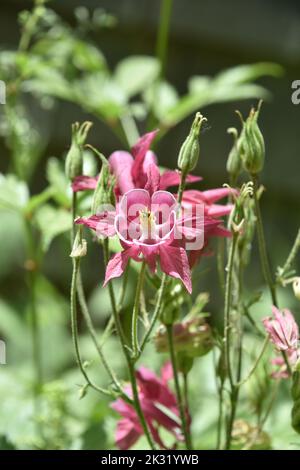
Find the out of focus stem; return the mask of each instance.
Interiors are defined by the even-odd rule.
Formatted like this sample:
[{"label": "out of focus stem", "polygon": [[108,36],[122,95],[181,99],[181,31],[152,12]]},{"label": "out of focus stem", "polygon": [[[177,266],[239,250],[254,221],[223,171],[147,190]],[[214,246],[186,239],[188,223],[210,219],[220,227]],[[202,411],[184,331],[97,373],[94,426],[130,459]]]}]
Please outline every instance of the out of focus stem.
[{"label": "out of focus stem", "polygon": [[190,451],[192,447],[189,430],[188,431],[188,426],[185,407],[183,402],[181,390],[179,380],[177,360],[175,351],[174,347],[173,334],[173,325],[166,325],[167,334],[168,338],[168,343],[174,379],[175,389],[180,416],[182,427],[182,431],[184,436],[186,447]]},{"label": "out of focus stem", "polygon": [[39,394],[42,384],[42,370],[41,351],[40,336],[39,321],[36,300],[37,264],[35,242],[33,235],[31,222],[25,215],[25,225],[27,237],[27,257],[26,264],[30,304],[30,323],[32,339],[32,345],[33,363],[35,374],[34,393]]},{"label": "out of focus stem", "polygon": [[258,178],[256,175],[252,175],[252,179],[254,187],[254,191],[255,213],[257,221],[257,233],[259,248],[262,269],[265,280],[268,285],[273,305],[277,306],[278,305],[275,285],[272,276],[270,268],[265,239],[260,206],[257,194],[258,188]]},{"label": "out of focus stem", "polygon": [[162,0],[161,4],[160,15],[159,27],[158,31],[156,49],[156,55],[160,63],[160,79],[163,79],[165,72],[167,53],[168,47],[168,43],[170,24],[173,0]]},{"label": "out of focus stem", "polygon": [[142,263],[141,269],[139,274],[138,281],[134,303],[133,311],[132,316],[131,337],[132,341],[132,347],[133,357],[137,359],[140,349],[139,350],[138,332],[138,324],[139,318],[140,302],[141,294],[143,287],[145,273],[146,264],[145,260]]}]

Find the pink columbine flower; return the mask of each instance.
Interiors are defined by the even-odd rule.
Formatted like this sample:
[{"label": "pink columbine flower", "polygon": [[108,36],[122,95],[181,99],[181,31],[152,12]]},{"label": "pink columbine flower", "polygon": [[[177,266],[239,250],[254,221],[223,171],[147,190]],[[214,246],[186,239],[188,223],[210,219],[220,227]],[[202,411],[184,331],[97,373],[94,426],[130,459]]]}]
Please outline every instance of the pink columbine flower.
[{"label": "pink columbine flower", "polygon": [[[159,189],[164,190],[170,187],[179,185],[180,181],[180,172],[171,170],[166,170],[161,176],[157,163],[157,156],[149,149],[158,131],[156,130],[146,134],[141,137],[131,150],[131,153],[122,150],[113,152],[109,158],[109,163],[111,171],[116,179],[116,196],[122,195],[132,189],[142,188],[153,192]],[[72,186],[74,192],[92,189],[96,188],[98,177],[91,177],[82,175],[74,179]],[[190,183],[199,181],[203,178],[189,174],[186,181]]]},{"label": "pink columbine flower", "polygon": [[[140,403],[148,426],[152,434],[154,440],[161,448],[166,449],[159,433],[159,428],[164,428],[174,435],[176,441],[182,441],[183,437],[180,428],[180,422],[178,409],[175,396],[168,386],[168,382],[172,379],[172,369],[170,363],[166,363],[161,370],[161,377],[157,377],[152,371],[144,367],[140,367],[136,372]],[[135,410],[132,406],[121,399],[118,399],[110,406],[123,417],[118,423],[116,433],[116,445],[122,450],[126,450],[133,446],[138,439],[144,434]],[[132,395],[130,385],[126,390],[129,395]]]},{"label": "pink columbine flower", "polygon": [[263,323],[266,330],[270,337],[270,339],[279,351],[285,351],[291,354],[293,351],[297,351],[298,346],[299,332],[298,326],[295,320],[293,314],[289,310],[285,309],[281,311],[273,305],[272,309],[273,317],[268,317],[263,319]]},{"label": "pink columbine flower", "polygon": [[173,194],[161,190],[151,193],[144,189],[134,189],[125,193],[118,204],[115,212],[105,212],[86,218],[80,218],[76,220],[76,224],[83,224],[96,231],[99,236],[118,236],[123,250],[112,257],[107,265],[104,286],[112,279],[122,275],[130,257],[139,262],[144,258],[151,271],[155,272],[158,259],[162,271],[172,277],[180,279],[190,294],[192,290],[191,276],[186,247],[186,242],[193,240],[199,240],[199,245],[203,245],[205,228],[217,227],[219,220],[206,219],[201,216],[179,213],[177,202]]}]

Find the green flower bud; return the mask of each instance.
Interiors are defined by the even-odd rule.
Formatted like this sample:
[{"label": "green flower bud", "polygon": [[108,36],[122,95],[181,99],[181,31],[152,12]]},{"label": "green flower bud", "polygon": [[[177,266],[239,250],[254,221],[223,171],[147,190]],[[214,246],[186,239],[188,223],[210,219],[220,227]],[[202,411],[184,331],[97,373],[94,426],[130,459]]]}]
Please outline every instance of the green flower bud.
[{"label": "green flower bud", "polygon": [[238,133],[237,129],[233,128],[229,128],[227,131],[228,133],[233,135],[234,141],[233,146],[228,156],[226,167],[227,171],[230,175],[233,181],[237,181],[236,180],[241,172],[242,166],[242,162],[239,149],[238,140]]},{"label": "green flower bud", "polygon": [[293,282],[293,289],[295,297],[299,300],[300,300],[300,277],[296,277]]},{"label": "green flower bud", "polygon": [[[212,332],[210,326],[205,322],[203,318],[196,318],[189,321],[184,321],[180,323],[175,323],[173,326],[173,335],[175,352],[184,353],[185,356],[191,358],[202,356],[206,354],[212,349],[213,345]],[[168,340],[165,326],[161,326],[154,339],[156,350],[159,352],[168,352]]]},{"label": "green flower bud", "polygon": [[96,214],[101,206],[107,204],[111,204],[111,196],[109,186],[109,179],[110,173],[108,164],[103,164],[101,170],[96,188],[94,192],[93,200],[92,205],[92,214]]},{"label": "green flower bud", "polygon": [[71,146],[66,157],[65,166],[65,172],[68,179],[72,181],[76,177],[82,175],[83,171],[83,146],[85,142],[90,128],[91,128],[92,124],[91,122],[85,122],[81,125],[77,122],[72,125],[72,139]]},{"label": "green flower bud", "polygon": [[70,255],[70,257],[75,258],[80,258],[86,256],[87,252],[87,244],[86,240],[82,238],[82,227],[80,227],[76,235]]},{"label": "green flower bud", "polygon": [[178,158],[178,167],[185,175],[194,169],[198,161],[200,152],[199,137],[201,126],[203,121],[207,120],[198,112],[196,115],[189,134],[183,143],[180,150]]},{"label": "green flower bud", "polygon": [[179,371],[183,374],[186,375],[189,373],[192,368],[194,362],[194,358],[190,357],[184,353],[178,353],[177,358],[177,362]]},{"label": "green flower bud", "polygon": [[263,168],[264,164],[265,154],[265,148],[264,139],[262,134],[257,123],[261,105],[261,103],[256,111],[253,107],[247,119],[243,124],[243,129],[240,138],[240,144],[241,154],[243,162],[244,167],[250,174],[255,175],[261,172]]}]

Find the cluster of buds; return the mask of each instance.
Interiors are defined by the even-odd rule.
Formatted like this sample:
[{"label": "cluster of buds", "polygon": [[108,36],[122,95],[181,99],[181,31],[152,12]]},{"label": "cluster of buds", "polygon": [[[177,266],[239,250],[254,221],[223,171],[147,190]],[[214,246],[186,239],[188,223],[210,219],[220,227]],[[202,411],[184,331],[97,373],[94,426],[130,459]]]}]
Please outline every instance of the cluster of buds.
[{"label": "cluster of buds", "polygon": [[238,135],[238,131],[234,128],[229,128],[228,133],[232,134],[234,138],[234,143],[227,160],[227,170],[231,177],[231,180],[235,183],[243,168],[249,173],[254,176],[260,173],[263,169],[265,157],[265,145],[263,136],[258,125],[258,119],[261,106],[261,102],[260,102],[257,110],[253,108],[250,111],[249,115],[245,121],[244,120],[240,113],[238,113],[241,118],[243,127],[239,136]]}]

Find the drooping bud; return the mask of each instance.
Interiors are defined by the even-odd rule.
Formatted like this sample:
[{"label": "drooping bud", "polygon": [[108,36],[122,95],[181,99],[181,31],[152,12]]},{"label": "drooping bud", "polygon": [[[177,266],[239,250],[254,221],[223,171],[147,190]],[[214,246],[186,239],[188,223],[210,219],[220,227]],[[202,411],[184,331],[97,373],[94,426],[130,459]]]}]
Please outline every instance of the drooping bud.
[{"label": "drooping bud", "polygon": [[202,123],[207,119],[202,116],[200,112],[197,112],[191,128],[189,134],[183,143],[180,149],[178,159],[178,167],[185,175],[194,169],[198,161],[200,153],[199,136]]},{"label": "drooping bud", "polygon": [[242,163],[239,149],[238,140],[238,133],[237,129],[233,128],[229,128],[226,133],[232,134],[234,140],[232,148],[228,156],[226,167],[227,171],[231,177],[234,182],[235,182],[239,175],[241,171],[242,167]]},{"label": "drooping bud", "polygon": [[[211,327],[205,321],[202,317],[191,320],[173,324],[174,347],[177,352],[181,352],[190,357],[199,357],[208,353],[213,348],[213,343]],[[154,339],[156,350],[159,352],[168,352],[168,342],[166,328],[161,325]]]},{"label": "drooping bud", "polygon": [[260,101],[257,111],[253,108],[252,108],[248,117],[244,123],[243,121],[243,127],[240,138],[239,142],[241,154],[242,159],[244,167],[250,174],[255,175],[259,174],[262,170],[264,165],[265,153],[265,148],[264,139],[257,122],[258,120],[261,105]]},{"label": "drooping bud", "polygon": [[293,289],[295,297],[299,300],[300,300],[300,277],[296,277],[293,282]]},{"label": "drooping bud", "polygon": [[73,181],[75,177],[82,175],[83,171],[83,146],[86,140],[89,130],[93,124],[87,121],[80,125],[78,122],[72,124],[72,139],[71,146],[66,157],[65,166],[65,171],[66,175],[69,180]]}]

